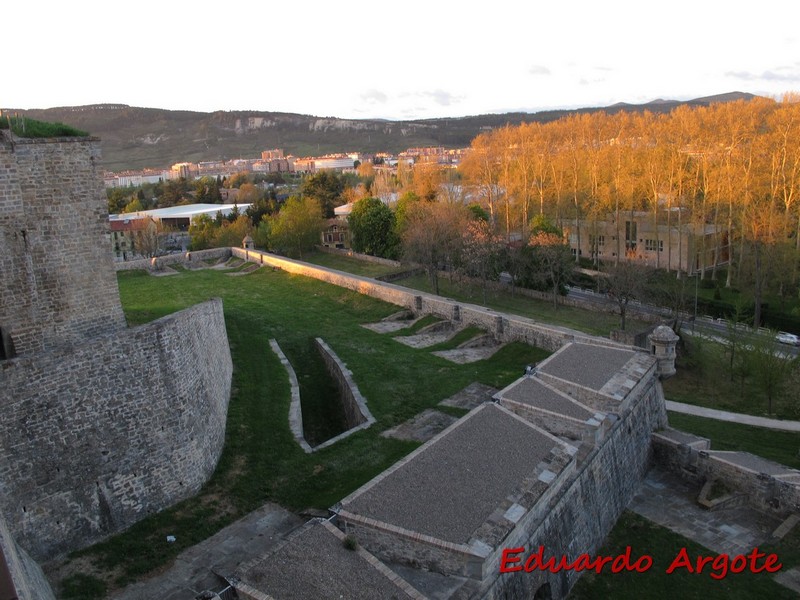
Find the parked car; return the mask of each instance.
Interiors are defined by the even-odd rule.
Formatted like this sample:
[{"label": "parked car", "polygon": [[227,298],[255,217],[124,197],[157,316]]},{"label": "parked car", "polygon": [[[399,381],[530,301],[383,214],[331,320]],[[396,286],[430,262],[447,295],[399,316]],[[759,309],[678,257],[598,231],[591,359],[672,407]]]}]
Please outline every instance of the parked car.
[{"label": "parked car", "polygon": [[781,343],[796,346],[800,346],[800,336],[791,333],[783,332],[779,332],[776,336],[776,340]]}]

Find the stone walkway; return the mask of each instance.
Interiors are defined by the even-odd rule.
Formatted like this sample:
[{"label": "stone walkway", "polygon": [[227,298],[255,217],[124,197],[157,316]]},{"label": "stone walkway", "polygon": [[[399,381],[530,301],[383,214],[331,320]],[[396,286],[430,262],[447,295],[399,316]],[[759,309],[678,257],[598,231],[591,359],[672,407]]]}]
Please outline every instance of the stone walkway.
[{"label": "stone walkway", "polygon": [[689,484],[675,475],[655,468],[648,473],[628,508],[651,521],[668,528],[718,553],[745,554],[769,540],[773,531],[781,524],[779,520],[762,514],[747,507],[740,507],[711,511],[701,508],[696,501],[700,488]]},{"label": "stone walkway", "polygon": [[778,430],[800,432],[800,422],[794,421],[780,420],[724,411],[666,400],[666,410],[724,421],[756,426]]},{"label": "stone walkway", "polygon": [[217,575],[231,575],[239,565],[269,552],[287,534],[305,521],[275,504],[267,504],[204,541],[187,549],[177,557],[172,567],[161,574],[129,586],[111,596],[113,600],[191,600],[206,590],[219,591],[225,587],[225,581]]}]

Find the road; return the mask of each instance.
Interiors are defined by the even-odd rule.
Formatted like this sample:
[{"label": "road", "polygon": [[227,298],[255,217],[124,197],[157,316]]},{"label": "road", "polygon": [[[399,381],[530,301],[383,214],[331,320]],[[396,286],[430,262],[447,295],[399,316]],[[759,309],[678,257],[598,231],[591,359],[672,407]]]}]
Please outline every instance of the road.
[{"label": "road", "polygon": [[[690,315],[683,323],[680,331],[689,335],[701,335],[707,338],[716,339],[723,343],[729,338],[731,325],[723,319],[715,319],[705,316],[699,316],[694,324]],[[597,293],[588,289],[569,287],[568,292],[568,297],[599,306],[610,306],[618,310],[616,302],[604,294]],[[637,301],[631,301],[628,307],[638,311],[671,319],[673,312],[665,308],[641,303]],[[776,343],[776,347],[783,353],[796,358],[800,353],[800,348]],[[761,327],[756,334],[765,337],[774,335],[774,333]],[[743,328],[752,333],[750,329],[740,323],[739,327]]]}]

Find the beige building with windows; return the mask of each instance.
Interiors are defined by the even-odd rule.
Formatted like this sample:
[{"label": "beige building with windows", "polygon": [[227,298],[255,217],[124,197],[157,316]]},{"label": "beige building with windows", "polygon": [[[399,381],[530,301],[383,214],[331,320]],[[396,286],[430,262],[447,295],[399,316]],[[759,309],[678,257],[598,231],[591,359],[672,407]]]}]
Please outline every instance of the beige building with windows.
[{"label": "beige building with windows", "polygon": [[574,221],[565,223],[564,230],[573,254],[578,252],[581,257],[604,262],[616,261],[618,255],[650,267],[691,273],[708,269],[714,266],[729,263],[729,233],[713,225],[681,222],[676,211],[670,214],[664,211],[658,214],[658,221],[654,222],[653,213],[645,211],[624,211],[617,222],[612,213],[604,220],[581,220],[579,230]]}]

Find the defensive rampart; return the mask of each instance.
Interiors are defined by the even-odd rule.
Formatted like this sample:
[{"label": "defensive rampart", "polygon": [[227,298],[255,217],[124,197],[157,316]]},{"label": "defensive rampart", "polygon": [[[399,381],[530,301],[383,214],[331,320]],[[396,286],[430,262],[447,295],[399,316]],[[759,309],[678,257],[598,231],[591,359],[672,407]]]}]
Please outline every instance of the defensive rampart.
[{"label": "defensive rampart", "polygon": [[497,313],[490,309],[449,299],[360,276],[344,273],[336,270],[285,258],[260,251],[230,248],[233,255],[252,262],[273,266],[291,273],[311,277],[407,308],[419,315],[430,314],[465,325],[473,325],[489,331],[500,342],[520,341],[552,351],[559,349],[568,342],[583,341],[617,347],[621,346],[608,340],[604,340],[562,327],[538,323],[531,319]]},{"label": "defensive rampart", "polygon": [[107,333],[70,349],[0,361],[0,384],[4,397],[0,427],[0,507],[16,540],[38,561],[90,544],[196,492],[211,474],[222,450],[232,369],[221,300],[216,299],[139,327]]},{"label": "defensive rampart", "polygon": [[[608,533],[633,497],[652,461],[651,431],[665,426],[664,400],[657,379],[651,375],[642,379],[648,384],[634,391],[636,397],[630,399],[629,407],[619,415],[619,420],[611,427],[603,441],[588,455],[572,478],[548,504],[548,510],[541,514],[540,520],[519,531],[515,537],[504,540],[503,547],[524,547],[523,564],[529,553],[535,553],[540,545],[545,546],[545,557],[567,555],[573,559],[580,553],[596,554]],[[481,597],[487,599],[524,600],[532,597],[546,585],[550,595],[541,597],[564,598],[581,574],[574,571],[553,574],[540,572],[503,574],[485,584]],[[501,554],[499,549],[493,557],[493,572],[498,574]]]}]

